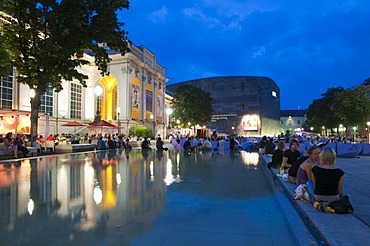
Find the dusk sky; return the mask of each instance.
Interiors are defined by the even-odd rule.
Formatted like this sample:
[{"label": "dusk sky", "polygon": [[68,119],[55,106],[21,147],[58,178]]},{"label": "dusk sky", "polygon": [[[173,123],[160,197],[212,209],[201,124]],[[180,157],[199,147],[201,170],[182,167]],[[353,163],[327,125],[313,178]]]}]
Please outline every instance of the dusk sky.
[{"label": "dusk sky", "polygon": [[348,88],[358,85],[370,77],[370,0],[323,0],[319,1],[285,0],[196,0],[130,0],[130,10],[124,10],[119,14],[120,20],[126,23],[124,30],[129,31],[129,39],[137,46],[143,45],[157,56],[157,62],[164,67],[170,84],[193,79],[218,76],[266,76],[275,81],[281,92],[281,109],[307,109],[314,99],[318,99],[328,88],[341,86]]}]

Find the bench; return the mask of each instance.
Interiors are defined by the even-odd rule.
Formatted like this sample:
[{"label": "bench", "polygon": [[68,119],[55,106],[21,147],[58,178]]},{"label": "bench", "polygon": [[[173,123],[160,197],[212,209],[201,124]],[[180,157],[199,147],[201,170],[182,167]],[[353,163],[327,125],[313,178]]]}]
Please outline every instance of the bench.
[{"label": "bench", "polygon": [[90,151],[95,151],[96,149],[96,145],[94,144],[59,144],[55,146],[55,153],[72,153]]}]

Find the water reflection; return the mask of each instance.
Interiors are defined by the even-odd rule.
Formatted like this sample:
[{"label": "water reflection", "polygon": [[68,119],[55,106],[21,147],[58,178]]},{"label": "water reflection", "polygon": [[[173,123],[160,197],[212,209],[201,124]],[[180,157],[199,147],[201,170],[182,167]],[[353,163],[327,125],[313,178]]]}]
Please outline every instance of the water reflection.
[{"label": "water reflection", "polygon": [[[44,245],[51,244],[55,241],[67,243],[86,244],[92,233],[97,237],[104,235],[105,241],[110,233],[117,233],[117,228],[124,240],[123,244],[136,234],[145,232],[150,229],[165,207],[167,186],[175,185],[171,188],[184,192],[189,192],[200,184],[206,184],[206,191],[215,194],[228,196],[232,195],[232,190],[240,190],[240,187],[220,187],[219,181],[230,177],[225,174],[225,165],[229,165],[231,161],[239,160],[247,166],[251,164],[254,168],[258,161],[258,155],[244,153],[225,153],[183,154],[177,151],[137,151],[125,152],[113,150],[94,153],[88,153],[28,159],[18,163],[7,162],[0,166],[0,238],[11,244]],[[238,196],[245,194],[245,188]],[[233,174],[232,178],[242,178]],[[40,237],[45,239],[40,243]],[[140,229],[136,228],[140,223]]]}]

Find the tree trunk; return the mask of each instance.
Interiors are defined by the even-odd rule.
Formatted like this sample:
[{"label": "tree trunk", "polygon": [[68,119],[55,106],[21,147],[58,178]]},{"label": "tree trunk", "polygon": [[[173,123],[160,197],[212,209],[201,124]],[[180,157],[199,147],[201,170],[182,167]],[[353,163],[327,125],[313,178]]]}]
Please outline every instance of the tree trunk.
[{"label": "tree trunk", "polygon": [[31,132],[30,130],[31,138],[31,144],[34,148],[36,145],[36,141],[38,134],[38,115],[39,107],[41,103],[41,95],[38,94],[40,93],[35,93],[35,97],[33,98],[31,98]]}]

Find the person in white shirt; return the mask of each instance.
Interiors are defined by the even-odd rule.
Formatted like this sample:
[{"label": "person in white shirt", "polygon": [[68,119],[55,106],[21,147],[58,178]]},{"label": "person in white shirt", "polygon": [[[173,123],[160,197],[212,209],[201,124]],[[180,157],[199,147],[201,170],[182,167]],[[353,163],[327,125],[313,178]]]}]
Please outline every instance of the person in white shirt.
[{"label": "person in white shirt", "polygon": [[212,150],[212,145],[209,138],[204,137],[203,140],[203,144],[201,148],[201,150]]}]

